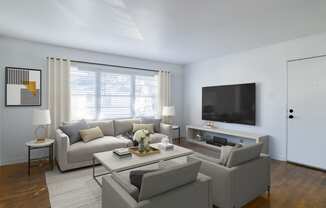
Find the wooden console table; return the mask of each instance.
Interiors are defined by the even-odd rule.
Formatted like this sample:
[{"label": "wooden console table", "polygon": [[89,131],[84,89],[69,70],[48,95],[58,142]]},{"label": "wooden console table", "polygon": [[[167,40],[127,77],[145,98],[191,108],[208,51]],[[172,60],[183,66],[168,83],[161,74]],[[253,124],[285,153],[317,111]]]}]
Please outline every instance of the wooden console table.
[{"label": "wooden console table", "polygon": [[189,142],[197,144],[201,146],[207,147],[209,149],[219,151],[220,147],[205,143],[207,142],[205,141],[200,141],[196,139],[196,135],[200,132],[206,132],[216,134],[223,136],[230,136],[238,138],[238,139],[243,141],[243,143],[250,143],[250,141],[252,141],[256,143],[260,142],[263,143],[263,148],[262,152],[266,154],[270,153],[269,152],[268,135],[264,135],[253,133],[246,132],[242,131],[225,129],[216,127],[211,127],[199,126],[187,125],[186,128],[186,140]]}]

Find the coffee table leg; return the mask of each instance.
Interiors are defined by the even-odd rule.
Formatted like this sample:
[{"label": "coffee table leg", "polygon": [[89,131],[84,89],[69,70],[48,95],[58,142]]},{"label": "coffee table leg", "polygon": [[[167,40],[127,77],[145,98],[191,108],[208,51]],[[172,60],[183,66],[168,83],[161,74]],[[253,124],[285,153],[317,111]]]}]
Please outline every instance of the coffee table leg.
[{"label": "coffee table leg", "polygon": [[92,160],[93,177],[93,178],[100,187],[102,187],[102,185],[100,181],[99,182],[98,177],[106,175],[111,174],[111,172],[106,172],[96,175],[96,169],[95,171],[96,167],[96,160],[94,156]]}]

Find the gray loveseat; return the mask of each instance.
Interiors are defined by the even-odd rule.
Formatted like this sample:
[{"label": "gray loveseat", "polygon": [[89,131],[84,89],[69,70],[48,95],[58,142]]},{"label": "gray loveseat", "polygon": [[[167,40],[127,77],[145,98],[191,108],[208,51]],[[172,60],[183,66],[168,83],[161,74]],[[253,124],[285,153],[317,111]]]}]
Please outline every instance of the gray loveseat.
[{"label": "gray loveseat", "polygon": [[96,139],[86,143],[81,141],[71,144],[69,138],[62,130],[58,129],[56,131],[56,139],[55,143],[56,151],[56,160],[60,170],[65,171],[78,168],[92,165],[92,156],[94,153],[113,150],[113,149],[118,148],[128,147],[133,145],[132,141],[124,136],[125,133],[132,130],[133,126],[133,123],[154,123],[154,134],[150,135],[152,143],[159,143],[164,136],[172,137],[171,131],[172,125],[160,123],[159,119],[144,120],[138,119],[122,119],[120,120],[114,120],[92,121],[87,122],[89,127],[94,127],[98,126],[103,131],[104,137]]},{"label": "gray loveseat", "polygon": [[252,200],[270,190],[271,179],[270,170],[270,160],[267,155],[261,154],[262,144],[256,144],[250,145],[232,151],[225,166],[220,164],[220,159],[210,157],[197,153],[193,156],[189,156],[189,161],[202,161],[200,172],[212,178],[212,197],[214,205],[220,208],[236,208],[241,207]]}]

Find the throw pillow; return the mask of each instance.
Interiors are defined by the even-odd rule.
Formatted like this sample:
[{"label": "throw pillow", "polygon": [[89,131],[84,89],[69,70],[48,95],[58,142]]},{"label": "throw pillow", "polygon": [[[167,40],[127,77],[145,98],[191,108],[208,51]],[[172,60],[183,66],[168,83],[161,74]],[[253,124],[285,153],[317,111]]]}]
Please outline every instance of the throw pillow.
[{"label": "throw pillow", "polygon": [[149,118],[142,118],[141,121],[141,123],[146,124],[153,124],[154,126],[154,132],[155,132],[159,133],[160,131],[160,127],[161,119]]},{"label": "throw pillow", "polygon": [[128,139],[133,142],[133,146],[138,146],[138,142],[137,141],[133,139],[134,135],[133,131],[128,131],[123,134],[121,135],[124,137]]},{"label": "throw pillow", "polygon": [[224,166],[226,166],[229,159],[229,158],[231,151],[235,150],[236,149],[241,147],[243,145],[239,144],[234,145],[236,146],[221,146],[220,164]]},{"label": "throw pillow", "polygon": [[154,133],[154,125],[152,124],[140,124],[134,123],[133,126],[133,132],[135,132],[139,130],[145,129],[145,130],[149,131],[150,134]]},{"label": "throw pillow", "polygon": [[97,125],[97,127],[86,129],[80,130],[80,135],[82,139],[84,142],[88,142],[95,139],[100,138],[104,136],[102,131]]},{"label": "throw pillow", "polygon": [[153,169],[155,170],[137,170],[131,171],[129,175],[130,179],[130,183],[135,186],[140,190],[141,188],[142,181],[144,174],[157,171],[157,170]]},{"label": "throw pillow", "polygon": [[70,144],[73,144],[80,141],[81,140],[80,135],[80,130],[89,128],[88,127],[88,125],[86,121],[85,120],[81,120],[73,123],[70,123],[66,125],[59,127],[66,135],[68,135],[70,142]]}]

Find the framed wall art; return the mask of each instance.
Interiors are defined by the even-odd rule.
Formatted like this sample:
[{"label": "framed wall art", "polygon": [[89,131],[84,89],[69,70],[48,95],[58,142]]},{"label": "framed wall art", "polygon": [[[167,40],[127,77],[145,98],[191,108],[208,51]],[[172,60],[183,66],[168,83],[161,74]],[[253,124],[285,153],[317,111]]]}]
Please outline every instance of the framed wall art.
[{"label": "framed wall art", "polygon": [[12,106],[20,107],[21,106],[41,106],[42,99],[41,95],[42,89],[42,74],[41,70],[37,69],[22,68],[14,67],[5,67],[5,106],[9,107]]}]

